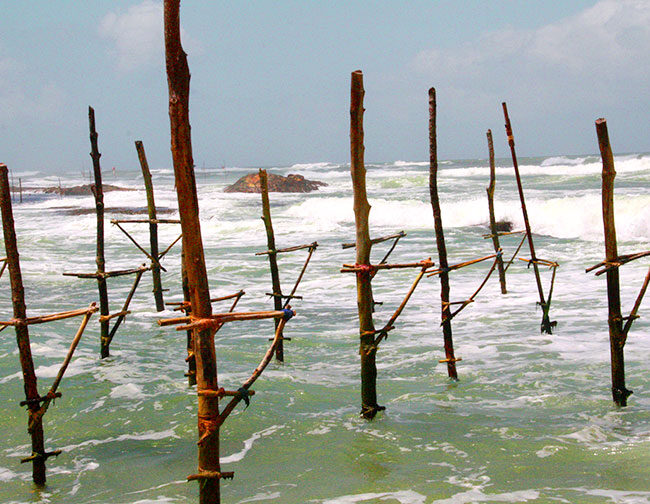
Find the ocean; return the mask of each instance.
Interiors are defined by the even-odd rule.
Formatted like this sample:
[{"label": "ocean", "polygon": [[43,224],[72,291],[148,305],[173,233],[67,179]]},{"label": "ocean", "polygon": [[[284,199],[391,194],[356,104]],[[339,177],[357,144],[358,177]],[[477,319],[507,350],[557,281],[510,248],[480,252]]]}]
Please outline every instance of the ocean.
[{"label": "ocean", "polygon": [[[340,247],[355,238],[349,165],[329,162],[265,167],[272,174],[298,173],[329,185],[309,194],[270,193],[277,247],[319,243],[293,303],[297,315],[286,325],[285,364],[272,363],[253,387],[256,393],[247,409],[242,402],[221,429],[222,470],[235,472],[234,480],[221,482],[224,503],[420,504],[519,503],[650,503],[650,305],[646,296],[625,348],[627,387],[634,391],[626,408],[616,408],[611,399],[605,278],[584,271],[604,259],[599,155],[520,158],[519,163],[538,257],[559,262],[550,315],[558,323],[553,335],[540,333],[541,314],[533,271],[517,259],[507,271],[508,294],[502,296],[496,272],[475,300],[452,321],[459,382],[447,378],[440,324],[440,284],[437,277],[424,279],[378,352],[378,403],[388,408],[372,421],[361,420],[355,277],[338,271],[343,263],[354,262],[354,250]],[[185,333],[156,323],[179,312],[155,312],[151,276],[146,273],[131,304],[131,312],[113,340],[109,359],[99,360],[99,317],[94,315],[59,389],[63,394],[43,417],[47,450],[62,449],[64,453],[47,461],[48,486],[38,491],[31,483],[31,465],[19,463],[30,451],[20,366],[13,328],[7,328],[0,336],[0,422],[5,432],[0,443],[0,503],[148,504],[197,502],[197,483],[184,480],[196,470],[196,395],[185,379]],[[97,299],[96,281],[62,276],[63,272],[95,272],[95,214],[71,215],[70,210],[95,208],[92,196],[57,196],[27,189],[13,207],[29,317],[83,307]],[[270,273],[266,257],[253,254],[267,249],[259,194],[224,193],[222,189],[256,167],[196,168],[202,230],[211,293],[214,297],[245,290],[237,311],[272,310]],[[437,258],[426,162],[366,163],[371,237],[407,232],[389,259],[394,263]],[[438,182],[450,265],[494,253],[487,234],[489,166],[486,159],[441,161]],[[616,155],[615,204],[619,254],[650,250],[650,154]],[[216,334],[219,383],[235,391],[258,364],[273,334],[272,320],[228,323]],[[78,318],[29,327],[41,394],[49,388],[79,323]],[[380,271],[373,281],[376,325],[381,327],[403,299],[417,270]],[[105,168],[104,183],[136,190],[105,193],[105,207],[146,208],[143,180],[134,154],[134,166],[113,173]],[[148,261],[109,220],[132,216],[106,211],[106,270],[130,269]],[[497,217],[524,229],[511,161],[498,159],[495,199]],[[451,300],[460,301],[471,295],[489,270],[490,260],[451,273]],[[171,209],[159,218],[178,218],[173,172],[170,167],[152,167],[157,207]],[[26,188],[88,184],[87,175],[74,169],[54,176],[35,171],[12,174]],[[647,257],[620,268],[624,315],[630,311],[648,268]],[[162,260],[166,301],[181,301],[179,244]],[[306,256],[305,250],[279,256],[282,289],[289,292]],[[132,277],[109,278],[110,311],[118,311],[131,285]],[[8,272],[0,280],[0,320],[13,316]],[[161,251],[179,235],[179,225],[160,224]],[[147,224],[123,224],[142,245],[148,244]],[[513,254],[521,235],[501,237],[505,258]],[[391,244],[375,245],[372,258],[378,262]],[[542,281],[547,291],[551,272],[542,266]],[[215,312],[228,310],[227,302],[213,305]]]}]

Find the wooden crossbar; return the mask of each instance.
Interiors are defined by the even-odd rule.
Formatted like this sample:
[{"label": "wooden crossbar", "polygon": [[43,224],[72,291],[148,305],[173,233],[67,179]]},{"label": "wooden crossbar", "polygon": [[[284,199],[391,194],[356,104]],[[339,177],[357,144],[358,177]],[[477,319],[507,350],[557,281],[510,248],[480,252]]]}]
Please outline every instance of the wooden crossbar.
[{"label": "wooden crossbar", "polygon": [[[71,310],[53,314],[34,317],[29,317],[26,319],[12,319],[8,321],[0,321],[0,325],[5,326],[11,326],[30,325],[46,323],[54,321],[61,320],[78,316],[85,315],[90,311],[90,308]],[[93,307],[92,313],[98,310]]]},{"label": "wooden crossbar", "polygon": [[296,246],[286,248],[282,249],[270,250],[255,253],[256,256],[283,253],[306,249],[315,249],[319,246],[317,242],[311,242],[313,243]]},{"label": "wooden crossbar", "polygon": [[[393,239],[398,239],[406,236],[406,234],[403,230],[398,233],[369,240],[372,245]],[[357,246],[355,242],[351,242],[349,243],[343,243],[342,246],[343,249],[353,248]]]},{"label": "wooden crossbar", "polygon": [[140,266],[142,267],[132,269],[124,270],[120,270],[105,272],[83,273],[62,273],[63,276],[73,276],[79,278],[91,278],[95,279],[100,278],[108,278],[122,276],[144,272],[149,270],[151,268],[144,265]]},{"label": "wooden crossbar", "polygon": [[430,259],[413,263],[391,264],[362,265],[354,264],[344,264],[340,271],[341,272],[362,272],[371,270],[392,269],[424,268],[429,268],[435,265]]},{"label": "wooden crossbar", "polygon": [[182,222],[177,219],[111,219],[111,223],[115,224],[128,223],[143,223],[164,224],[179,224]]},{"label": "wooden crossbar", "polygon": [[484,261],[488,259],[495,258],[498,254],[494,254],[480,258],[459,263],[452,265],[445,269],[441,268],[430,272],[429,271],[427,277],[434,276],[446,271],[451,271],[455,270],[471,265]]}]

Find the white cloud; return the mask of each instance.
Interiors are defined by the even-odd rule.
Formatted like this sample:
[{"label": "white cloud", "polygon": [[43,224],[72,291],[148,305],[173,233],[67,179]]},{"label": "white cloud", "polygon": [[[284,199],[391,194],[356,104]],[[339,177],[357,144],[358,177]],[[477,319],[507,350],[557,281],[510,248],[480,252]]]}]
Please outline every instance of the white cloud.
[{"label": "white cloud", "polygon": [[[145,0],[141,3],[130,7],[124,12],[118,11],[108,13],[101,21],[98,30],[100,36],[112,42],[111,54],[115,58],[117,67],[120,71],[127,72],[146,66],[162,66],[164,62],[163,15],[163,3],[151,0]],[[196,52],[200,51],[199,45],[182,30],[181,35],[185,48]]]},{"label": "white cloud", "polygon": [[625,86],[644,83],[647,79],[650,69],[650,4],[647,0],[602,0],[593,6],[575,15],[534,30],[526,30],[511,28],[485,34],[471,42],[455,48],[426,50],[416,56],[414,63],[416,69],[442,83],[452,85],[456,88],[501,92],[517,88],[529,91],[547,85],[584,86],[592,80]]}]

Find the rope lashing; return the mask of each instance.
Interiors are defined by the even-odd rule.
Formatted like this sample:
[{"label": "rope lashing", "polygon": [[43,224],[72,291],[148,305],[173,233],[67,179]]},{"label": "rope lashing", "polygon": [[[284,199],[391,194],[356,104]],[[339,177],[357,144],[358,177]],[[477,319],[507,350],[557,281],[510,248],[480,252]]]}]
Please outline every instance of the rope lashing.
[{"label": "rope lashing", "polygon": [[288,308],[284,308],[283,310],[282,308],[283,313],[283,317],[282,317],[284,321],[289,321],[295,314],[296,313],[292,310]]},{"label": "rope lashing", "polygon": [[237,390],[237,394],[236,397],[244,401],[246,405],[244,409],[246,409],[250,404],[249,391],[245,387],[241,387]]},{"label": "rope lashing", "polygon": [[358,275],[359,274],[370,275],[374,273],[376,269],[375,266],[368,264],[355,264],[354,267]]}]

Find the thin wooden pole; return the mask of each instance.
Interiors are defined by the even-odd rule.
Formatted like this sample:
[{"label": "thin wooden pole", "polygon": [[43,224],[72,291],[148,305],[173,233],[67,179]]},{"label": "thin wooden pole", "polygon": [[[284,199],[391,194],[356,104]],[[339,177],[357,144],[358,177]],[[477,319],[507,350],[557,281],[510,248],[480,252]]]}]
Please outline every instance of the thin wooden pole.
[{"label": "thin wooden pole", "polygon": [[[89,106],[89,122],[91,151],[90,155],[92,159],[95,183],[92,188],[95,199],[97,224],[96,252],[97,278],[100,306],[100,315],[105,317],[109,315],[109,306],[107,285],[106,278],[102,275],[105,271],[104,238],[104,210],[102,176],[101,172],[100,159],[101,155],[98,148],[98,136],[95,125],[95,117],[93,108]],[[100,341],[100,354],[101,358],[105,358],[109,356],[109,320],[101,320],[100,325],[101,330]]]},{"label": "thin wooden pole", "polygon": [[435,87],[429,89],[429,132],[430,154],[429,188],[434,220],[434,224],[439,260],[441,291],[441,312],[444,344],[448,375],[452,380],[457,380],[456,359],[454,352],[451,321],[451,315],[449,302],[450,296],[449,267],[443,229],[440,205],[438,194],[437,183],[438,162],[437,158],[436,97]]},{"label": "thin wooden pole", "polygon": [[151,261],[151,267],[153,282],[153,292],[157,311],[161,311],[165,310],[164,303],[161,276],[161,268],[158,260],[159,254],[158,233],[157,216],[152,179],[142,141],[134,141],[142,171],[145,186],[149,219],[150,243],[150,252],[152,257],[157,259]]},{"label": "thin wooden pole", "polygon": [[[275,310],[280,310],[283,308],[282,295],[277,259],[277,255],[271,216],[268,189],[268,179],[266,170],[260,169],[259,174],[262,202],[262,208],[263,214],[262,219],[264,223],[267,237],[267,243],[269,263],[272,283],[272,290]],[[284,362],[283,342],[282,333],[275,348],[275,355],[277,361]],[[275,327],[277,331],[279,323],[279,319],[275,319]]]},{"label": "thin wooden pole", "polygon": [[[489,215],[491,235],[495,252],[499,251],[501,247],[499,241],[498,231],[496,227],[496,221],[494,205],[494,195],[496,180],[495,159],[492,133],[490,129],[487,130],[487,138],[489,154],[490,172],[490,183],[486,190],[488,199]],[[505,271],[502,256],[498,254],[497,259],[497,265],[501,290],[502,294],[507,294]]]},{"label": "thin wooden pole", "polygon": [[[615,267],[607,270],[608,319],[610,342],[612,393],[614,402],[619,406],[627,406],[627,397],[632,393],[626,388],[625,383],[624,350],[625,338],[621,308],[619,278],[619,269]],[[616,262],[618,258],[614,211],[614,180],[616,175],[612,150],[609,140],[606,120],[600,117],[595,124],[603,166],[602,173],[602,204],[606,261],[611,262]]]},{"label": "thin wooden pole", "polygon": [[543,313],[541,325],[541,331],[548,334],[552,334],[552,328],[555,324],[549,320],[549,313],[550,305],[545,299],[538,266],[533,240],[532,233],[529,221],[522,184],[519,172],[514,139],[511,123],[508,114],[506,102],[502,103],[505,120],[505,127],[511,152],[518,190],[520,198],[527,239],[529,244],[530,253],[540,300],[539,302]]},{"label": "thin wooden pole", "polygon": [[19,177],[19,189],[20,203],[24,202],[23,201],[22,186],[22,178]]},{"label": "thin wooden pole", "polygon": [[[164,23],[166,66],[168,80],[171,147],[183,239],[184,263],[187,274],[193,316],[207,319],[212,313],[207,273],[200,226],[198,200],[193,164],[189,115],[189,93],[190,75],[186,55],[181,45],[179,12],[180,0],[164,0]],[[219,398],[214,396],[198,395],[198,435],[203,441],[198,448],[198,462],[199,474],[206,474],[199,484],[199,504],[220,504],[220,476],[208,478],[207,474],[220,474],[219,443]],[[196,366],[197,390],[218,390],[217,364],[214,343],[214,328],[194,330],[193,343]]]},{"label": "thin wooden pole", "polygon": [[[45,461],[47,457],[44,447],[44,439],[42,419],[35,416],[39,409],[39,396],[31,351],[28,325],[15,325],[16,336],[24,383],[25,396],[28,402],[29,430],[32,441],[32,477],[35,484],[44,485],[46,481],[46,472]],[[11,197],[11,190],[9,186],[8,171],[6,165],[0,163],[0,206],[2,214],[5,247],[11,283],[14,318],[18,320],[27,320],[26,309],[13,215]]]},{"label": "thin wooden pole", "polygon": [[109,334],[107,342],[107,346],[109,346],[117,331],[119,327],[126,317],[128,313],[128,307],[136,290],[140,280],[143,274],[148,268],[143,267],[140,271],[138,271],[135,275],[134,281],[130,290],[124,302],[122,309],[118,315],[117,319],[112,328]]},{"label": "thin wooden pole", "polygon": [[[187,354],[186,361],[188,364],[188,369],[185,375],[188,379],[188,385],[192,386],[196,385],[196,360],[194,352],[193,335],[193,330],[186,330],[186,344]],[[189,283],[185,263],[185,253],[183,248],[181,253],[182,265],[181,271],[182,277],[182,283],[183,297],[187,307],[185,311],[186,315],[191,313],[191,307]]]},{"label": "thin wooden pole", "polygon": [[[356,237],[356,263],[360,265],[370,265],[371,244],[368,221],[370,206],[367,199],[366,186],[366,172],[364,161],[363,101],[365,92],[363,85],[363,72],[358,70],[351,73],[350,139],[351,143],[351,175],[353,186],[353,205],[355,217]],[[356,273],[358,311],[360,336],[361,394],[361,414],[364,418],[372,419],[378,411],[385,409],[377,404],[376,382],[377,378],[376,357],[376,349],[374,345],[373,298],[370,271]]]}]

